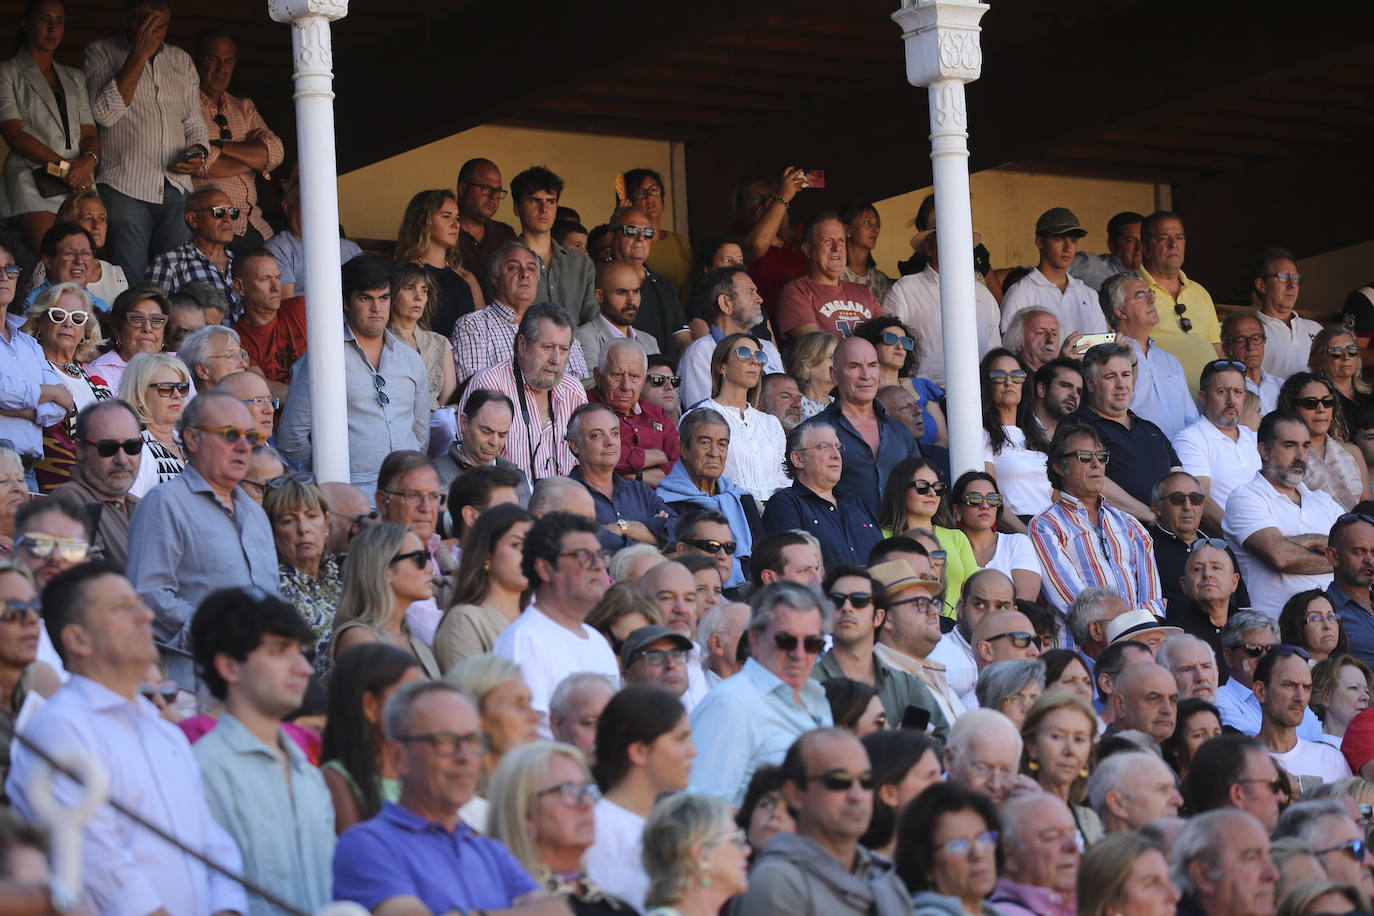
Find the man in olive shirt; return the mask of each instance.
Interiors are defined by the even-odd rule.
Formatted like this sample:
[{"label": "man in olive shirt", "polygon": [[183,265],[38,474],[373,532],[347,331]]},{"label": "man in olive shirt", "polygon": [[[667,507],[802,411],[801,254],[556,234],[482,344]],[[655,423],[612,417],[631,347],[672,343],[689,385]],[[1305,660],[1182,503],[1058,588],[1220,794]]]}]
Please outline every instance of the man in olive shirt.
[{"label": "man in olive shirt", "polygon": [[92,552],[122,570],[127,565],[130,518],[139,499],[128,494],[138,474],[142,452],[141,425],[135,413],[123,400],[103,400],[88,406],[78,414],[75,426],[75,448],[76,462],[72,468],[70,481],[57,488],[54,493],[68,493],[89,506],[99,506]]}]

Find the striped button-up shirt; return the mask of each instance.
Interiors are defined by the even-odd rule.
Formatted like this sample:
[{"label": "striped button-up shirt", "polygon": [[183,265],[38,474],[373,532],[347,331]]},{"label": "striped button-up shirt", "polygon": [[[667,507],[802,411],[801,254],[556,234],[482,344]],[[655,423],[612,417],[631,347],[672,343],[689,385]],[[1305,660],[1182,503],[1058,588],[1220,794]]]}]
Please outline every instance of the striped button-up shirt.
[{"label": "striped button-up shirt", "polygon": [[[267,125],[251,100],[236,98],[225,91],[218,100],[212,99],[203,92],[199,94],[203,118],[210,136],[232,142],[245,142],[250,131],[259,130],[260,134],[255,138],[263,143],[267,151],[267,160],[263,175],[267,178],[269,172],[282,164],[285,149],[281,140]],[[230,198],[231,205],[240,209],[240,217],[233,222],[235,236],[242,236],[250,224],[265,239],[272,238],[273,232],[257,206],[257,195],[254,170],[250,169],[237,175],[215,178],[195,177],[194,184],[197,188],[212,186],[219,188]],[[215,119],[221,115],[225,123],[221,126]]]},{"label": "striped button-up shirt", "polygon": [[[457,380],[460,385],[467,379],[490,367],[510,360],[514,352],[518,321],[512,308],[499,300],[494,300],[486,307],[459,317],[450,340],[453,345]],[[567,364],[568,375],[576,379],[585,379],[591,376],[581,345],[574,334]]]},{"label": "striped button-up shirt", "polygon": [[[567,476],[577,462],[564,438],[570,416],[577,407],[587,402],[585,390],[569,371],[550,392],[535,391],[523,384],[517,387],[512,359],[508,359],[475,374],[456,410],[459,415],[463,413],[469,395],[474,391],[484,389],[498,391],[510,397],[517,407],[502,457],[519,467],[531,484],[539,479],[552,476]],[[551,422],[540,423],[539,402],[547,398],[552,399]]]},{"label": "striped button-up shirt", "polygon": [[175,46],[163,45],[145,65],[130,104],[125,104],[115,80],[132,48],[128,36],[122,34],[93,42],[85,50],[83,65],[91,107],[100,135],[102,159],[98,179],[126,196],[149,203],[162,204],[164,181],[187,193],[192,191],[192,178],[169,169],[189,147],[199,145],[210,153],[201,165],[205,168],[218,157],[218,150],[209,147],[206,125],[199,103],[199,77],[190,55]]},{"label": "striped button-up shirt", "polygon": [[1096,526],[1090,520],[1086,506],[1073,496],[1061,492],[1059,500],[1030,521],[1029,533],[1045,571],[1043,582],[1050,604],[1061,617],[1066,616],[1068,608],[1082,589],[1093,586],[1106,587],[1116,592],[1134,608],[1146,608],[1162,618],[1165,611],[1150,535],[1139,521],[1099,497],[1099,522]]}]

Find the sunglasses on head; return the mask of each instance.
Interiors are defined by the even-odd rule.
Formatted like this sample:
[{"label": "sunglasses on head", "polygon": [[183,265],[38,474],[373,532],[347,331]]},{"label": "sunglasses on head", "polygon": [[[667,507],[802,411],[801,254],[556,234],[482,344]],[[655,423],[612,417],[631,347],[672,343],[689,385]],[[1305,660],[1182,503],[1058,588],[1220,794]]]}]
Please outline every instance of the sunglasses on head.
[{"label": "sunglasses on head", "polygon": [[1334,359],[1344,358],[1342,357],[1354,358],[1359,357],[1361,352],[1360,346],[1353,344],[1342,347],[1338,346],[1328,347],[1327,352],[1328,356]]},{"label": "sunglasses on head", "polygon": [[806,654],[817,655],[824,649],[824,637],[820,635],[810,635],[800,638],[794,634],[782,632],[774,633],[774,643],[777,649],[785,653],[791,653],[800,644]]},{"label": "sunglasses on head", "polygon": [[131,457],[141,453],[144,441],[140,438],[132,438],[124,441],[111,439],[93,440],[85,439],[84,442],[95,449],[98,456],[102,458],[110,458],[117,452],[122,450],[126,455]]},{"label": "sunglasses on head", "polygon": [[1001,495],[996,492],[986,494],[965,492],[961,499],[962,503],[967,506],[976,508],[986,506],[992,508],[996,508],[1003,505],[1003,500]]},{"label": "sunglasses on head", "polygon": [[55,325],[60,325],[69,320],[73,326],[80,327],[85,325],[89,317],[89,312],[84,310],[77,310],[71,311],[57,307],[53,307],[46,310],[45,315]]},{"label": "sunglasses on head", "polygon": [[886,345],[893,346],[900,345],[905,351],[912,351],[914,348],[914,340],[910,337],[904,335],[900,335],[890,330],[882,331],[881,338],[881,342]]},{"label": "sunglasses on head", "polygon": [[871,592],[854,592],[850,593],[838,592],[832,592],[827,595],[838,611],[848,602],[855,610],[864,609],[870,606],[872,598]]},{"label": "sunglasses on head", "polygon": [[746,346],[740,346],[734,352],[737,359],[746,362],[752,360],[760,365],[764,365],[767,361],[767,357],[764,351],[760,349],[756,350]]},{"label": "sunglasses on head", "polygon": [[709,554],[715,554],[723,551],[728,555],[733,555],[737,548],[737,541],[721,541],[705,539],[687,539],[683,543]]},{"label": "sunglasses on head", "polygon": [[1195,507],[1200,507],[1205,503],[1206,497],[1201,491],[1187,492],[1178,491],[1164,496],[1162,499],[1175,507],[1182,507],[1185,503],[1190,504]]},{"label": "sunglasses on head", "polygon": [[1227,552],[1228,548],[1227,542],[1222,539],[1207,537],[1200,537],[1189,547],[1189,553],[1195,552],[1205,547],[1210,547]]},{"label": "sunglasses on head", "polygon": [[1296,398],[1294,402],[1295,406],[1307,410],[1315,410],[1320,407],[1329,410],[1333,409],[1337,403],[1337,399],[1333,396],[1328,395],[1324,397],[1309,396],[1309,397]]},{"label": "sunglasses on head", "polygon": [[311,472],[293,472],[268,479],[265,483],[265,487],[269,489],[277,489],[292,481],[305,485],[309,485],[315,483],[315,478]]},{"label": "sunglasses on head", "polygon": [[647,379],[650,385],[654,387],[662,387],[669,383],[674,387],[680,387],[681,381],[681,376],[655,373],[647,374]]},{"label": "sunglasses on head", "polygon": [[190,386],[190,382],[159,382],[155,383],[150,383],[148,387],[155,388],[159,396],[165,398],[169,399],[175,395],[185,395],[189,392]]},{"label": "sunglasses on head", "polygon": [[419,570],[424,570],[432,560],[429,553],[426,549],[422,548],[411,552],[396,554],[389,563],[393,565],[404,560],[411,560]]},{"label": "sunglasses on head", "polygon": [[869,770],[855,775],[843,770],[837,769],[820,774],[806,776],[806,782],[819,782],[826,789],[832,791],[845,791],[851,788],[856,780],[862,789],[871,790],[874,784],[873,772]]},{"label": "sunglasses on head", "polygon": [[933,491],[937,495],[942,494],[947,486],[942,482],[937,481],[933,482],[919,479],[911,482],[908,486],[919,494],[924,495]]},{"label": "sunglasses on head", "polygon": [[6,600],[0,603],[0,622],[13,623],[26,620],[30,618],[41,619],[42,607],[39,599],[35,598],[26,601],[16,600]]},{"label": "sunglasses on head", "polygon": [[1007,638],[1016,649],[1025,649],[1033,644],[1039,650],[1042,646],[1042,642],[1039,636],[1032,633],[1022,632],[1009,632],[988,637],[985,641],[992,642]]}]

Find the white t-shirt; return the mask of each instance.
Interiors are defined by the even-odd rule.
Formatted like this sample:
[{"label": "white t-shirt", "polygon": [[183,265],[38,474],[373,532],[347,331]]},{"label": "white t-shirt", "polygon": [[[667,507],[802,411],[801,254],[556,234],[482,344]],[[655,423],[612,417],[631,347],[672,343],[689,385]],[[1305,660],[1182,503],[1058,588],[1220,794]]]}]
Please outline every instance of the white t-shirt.
[{"label": "white t-shirt", "polygon": [[1182,430],[1172,441],[1183,469],[1194,476],[1209,478],[1209,496],[1225,511],[1230,494],[1236,487],[1253,479],[1260,467],[1256,432],[1242,425],[1237,426],[1238,438],[1234,441],[1203,416]]},{"label": "white t-shirt", "polygon": [[1046,473],[1048,457],[1045,453],[1027,448],[1025,432],[1016,426],[1002,426],[1003,431],[1007,438],[1000,451],[994,455],[988,433],[983,431],[983,459],[993,466],[993,473],[1008,508],[1014,515],[1036,515],[1051,505],[1052,492]]},{"label": "white t-shirt", "polygon": [[532,603],[499,637],[492,651],[517,663],[531,692],[531,706],[542,715],[537,732],[545,739],[553,738],[548,721],[549,701],[554,690],[563,679],[573,673],[588,671],[605,675],[619,686],[620,668],[614,653],[604,635],[583,623],[581,636],[555,622]]},{"label": "white t-shirt", "polygon": [[999,570],[1011,578],[1013,570],[1024,570],[1033,572],[1043,578],[1044,571],[1033,544],[1028,535],[1017,533],[1004,533],[998,533],[994,555],[985,568]]},{"label": "white t-shirt", "polygon": [[584,856],[587,875],[599,887],[631,904],[638,912],[643,912],[650,881],[642,863],[642,836],[646,819],[602,797],[594,806],[595,828],[595,840]]},{"label": "white t-shirt", "polygon": [[1315,778],[1325,782],[1334,782],[1352,775],[1350,767],[1339,750],[1324,742],[1307,740],[1299,738],[1293,749],[1285,753],[1271,753],[1272,758],[1293,776],[1309,779]]}]

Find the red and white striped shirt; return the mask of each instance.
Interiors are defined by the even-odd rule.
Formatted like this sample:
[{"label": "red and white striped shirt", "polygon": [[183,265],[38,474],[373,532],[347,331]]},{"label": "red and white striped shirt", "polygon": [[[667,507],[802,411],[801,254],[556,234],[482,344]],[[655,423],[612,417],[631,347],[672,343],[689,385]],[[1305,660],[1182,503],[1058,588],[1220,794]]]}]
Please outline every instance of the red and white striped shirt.
[{"label": "red and white striped shirt", "polygon": [[[517,388],[512,361],[508,360],[489,367],[473,376],[457,408],[457,414],[463,414],[469,394],[480,389],[498,391],[510,397],[515,406],[515,413],[502,457],[518,466],[532,484],[538,479],[554,476],[566,476],[578,462],[564,438],[570,416],[577,407],[587,402],[585,391],[581,383],[569,373],[549,392],[534,391],[524,384]],[[539,401],[546,398],[552,399],[551,421],[538,428],[540,420]]]}]

